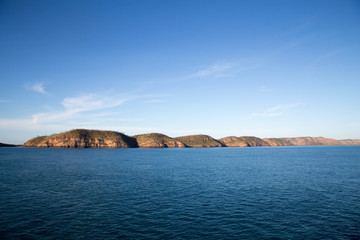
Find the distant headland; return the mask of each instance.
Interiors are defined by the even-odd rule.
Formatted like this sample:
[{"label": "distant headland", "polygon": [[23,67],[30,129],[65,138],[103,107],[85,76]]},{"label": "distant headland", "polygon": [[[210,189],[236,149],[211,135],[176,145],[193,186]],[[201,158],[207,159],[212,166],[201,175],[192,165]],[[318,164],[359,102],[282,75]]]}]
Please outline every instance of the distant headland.
[{"label": "distant headland", "polygon": [[1,143],[0,142],[0,147],[17,147],[21,145],[10,144],[2,143]]},{"label": "distant headland", "polygon": [[59,148],[184,148],[188,147],[193,148],[218,147],[252,147],[275,146],[302,146],[325,145],[360,145],[360,139],[354,139],[336,140],[331,138],[317,137],[274,138],[261,138],[250,136],[231,136],[218,139],[215,139],[207,135],[192,135],[173,138],[160,133],[151,133],[132,136],[128,136],[122,133],[114,131],[93,130],[83,129],[76,129],[65,132],[46,136],[41,136],[30,139],[23,144],[23,147]]}]

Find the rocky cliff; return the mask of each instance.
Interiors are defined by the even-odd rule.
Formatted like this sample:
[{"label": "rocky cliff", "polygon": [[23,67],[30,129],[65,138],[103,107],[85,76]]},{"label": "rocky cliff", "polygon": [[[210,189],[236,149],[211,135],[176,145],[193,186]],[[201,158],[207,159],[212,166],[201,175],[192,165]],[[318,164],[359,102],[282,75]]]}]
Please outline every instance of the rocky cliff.
[{"label": "rocky cliff", "polygon": [[191,147],[223,147],[224,145],[220,142],[207,135],[191,135],[189,136],[185,136],[174,138],[177,140],[183,142],[186,146]]},{"label": "rocky cliff", "polygon": [[76,129],[67,132],[45,136],[36,137],[27,141],[23,146],[28,147],[48,147],[71,148],[134,148],[138,147],[145,148],[173,148],[196,147],[251,147],[274,146],[299,146],[322,145],[360,145],[360,139],[354,139],[336,140],[331,138],[317,137],[278,138],[265,138],[263,139],[251,136],[245,136],[239,137],[233,136],[222,138],[217,140],[207,135],[194,135],[172,138],[163,134],[159,133],[142,134],[131,137],[119,132],[111,131],[90,130],[82,129]]},{"label": "rocky cliff", "polygon": [[133,138],[135,138],[137,142],[139,147],[144,148],[182,148],[187,147],[184,143],[178,140],[169,137],[163,134],[157,133],[151,133],[149,134],[145,134],[133,136]]},{"label": "rocky cliff", "polygon": [[244,141],[251,147],[268,146],[270,145],[267,142],[260,138],[251,136],[241,136],[243,137],[239,137],[239,139]]},{"label": "rocky cliff", "polygon": [[352,143],[352,141],[342,140],[336,140],[331,138],[317,137],[299,137],[295,138],[265,138],[264,141],[266,141],[269,145],[270,146],[302,146],[321,145],[357,145],[355,139]]},{"label": "rocky cliff", "polygon": [[34,138],[24,143],[24,147],[48,147],[71,148],[127,148],[138,147],[136,139],[130,137],[124,134],[118,132],[112,131],[89,130],[83,129],[76,129],[70,131],[58,134],[54,134],[49,136],[43,136]]},{"label": "rocky cliff", "polygon": [[239,137],[234,136],[230,136],[228,137],[227,137],[219,139],[219,143],[220,141],[224,146],[231,147],[250,147],[249,143],[248,142],[244,140]]},{"label": "rocky cliff", "polygon": [[344,140],[339,140],[337,141],[341,144],[339,145],[360,145],[360,139],[346,139]]}]

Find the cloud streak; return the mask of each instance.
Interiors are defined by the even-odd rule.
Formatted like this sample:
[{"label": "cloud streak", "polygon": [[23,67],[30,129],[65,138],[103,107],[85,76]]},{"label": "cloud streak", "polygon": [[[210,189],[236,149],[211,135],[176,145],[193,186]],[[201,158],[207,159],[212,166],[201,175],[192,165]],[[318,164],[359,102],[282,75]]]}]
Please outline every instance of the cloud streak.
[{"label": "cloud streak", "polygon": [[213,64],[212,66],[202,69],[199,70],[193,74],[190,75],[186,77],[188,79],[199,78],[212,77],[210,78],[229,77],[234,77],[240,72],[250,69],[252,67],[246,66],[242,66],[242,64],[236,63],[226,62],[222,62],[224,63]]},{"label": "cloud streak", "polygon": [[48,94],[45,90],[44,85],[43,87],[43,83],[39,82],[34,83],[32,86],[28,87],[28,90],[29,88],[32,92],[33,91],[43,94]]},{"label": "cloud streak", "polygon": [[250,118],[263,117],[275,117],[283,115],[285,111],[299,106],[302,104],[300,103],[296,103],[298,104],[280,104],[276,106],[269,108],[262,112],[258,113],[255,112],[251,114]]},{"label": "cloud streak", "polygon": [[104,96],[93,94],[88,94],[75,97],[68,97],[64,99],[61,103],[65,109],[61,111],[39,113],[32,115],[32,120],[33,124],[49,123],[53,122],[57,122],[67,120],[78,117],[83,113],[90,112],[98,110],[111,108],[116,107],[131,99]]}]

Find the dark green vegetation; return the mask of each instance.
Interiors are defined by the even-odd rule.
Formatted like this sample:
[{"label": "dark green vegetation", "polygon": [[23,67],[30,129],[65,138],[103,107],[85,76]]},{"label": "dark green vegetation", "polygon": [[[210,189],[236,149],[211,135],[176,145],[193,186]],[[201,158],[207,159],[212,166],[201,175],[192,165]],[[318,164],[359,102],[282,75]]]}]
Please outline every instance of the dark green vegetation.
[{"label": "dark green vegetation", "polygon": [[18,145],[11,144],[1,143],[0,142],[0,147],[17,147]]},{"label": "dark green vegetation", "polygon": [[227,137],[217,140],[207,135],[194,135],[172,138],[160,133],[155,133],[136,135],[131,137],[119,132],[111,131],[93,130],[79,129],[75,129],[67,132],[45,136],[36,137],[25,142],[23,146],[28,147],[47,147],[70,148],[151,148],[173,148],[196,147],[249,147],[272,146],[297,146],[320,145],[360,145],[360,140],[357,139],[337,140],[329,138],[316,137],[282,138],[266,138],[262,139],[257,137],[247,136],[238,137],[234,136]]}]

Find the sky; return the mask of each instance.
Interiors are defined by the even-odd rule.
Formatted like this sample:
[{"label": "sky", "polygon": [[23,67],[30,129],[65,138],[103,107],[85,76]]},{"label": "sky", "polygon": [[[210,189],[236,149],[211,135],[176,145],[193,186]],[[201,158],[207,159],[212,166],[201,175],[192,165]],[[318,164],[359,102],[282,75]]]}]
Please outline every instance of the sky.
[{"label": "sky", "polygon": [[360,2],[347,0],[286,1],[214,0],[120,0],[112,1],[70,0],[54,1],[0,0],[0,142],[20,144],[33,137],[52,134],[78,128],[112,130],[122,132],[128,135],[157,132],[173,137],[195,134],[207,134],[217,138],[231,136],[283,137],[320,136],[338,139],[360,138]]}]

